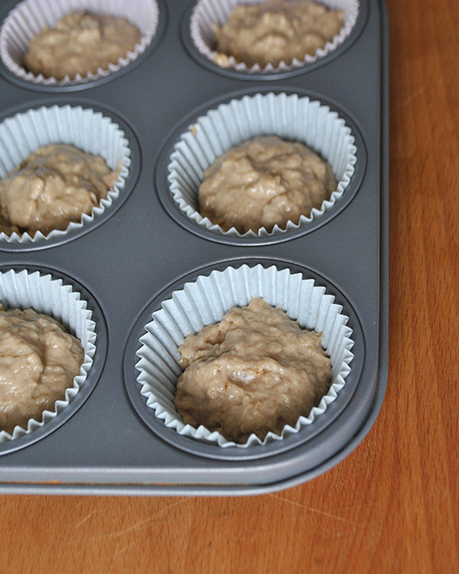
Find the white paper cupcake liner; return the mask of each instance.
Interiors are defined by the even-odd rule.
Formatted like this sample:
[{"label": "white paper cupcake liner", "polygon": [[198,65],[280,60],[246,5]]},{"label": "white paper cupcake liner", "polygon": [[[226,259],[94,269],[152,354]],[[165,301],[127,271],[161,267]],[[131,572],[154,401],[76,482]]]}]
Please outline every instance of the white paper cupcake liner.
[{"label": "white paper cupcake liner", "polygon": [[80,107],[66,106],[44,107],[16,115],[3,121],[0,125],[0,180],[39,147],[57,143],[71,144],[84,151],[103,158],[111,170],[116,170],[121,162],[121,169],[117,181],[114,186],[89,215],[83,214],[80,222],[71,222],[66,230],[53,230],[45,236],[38,231],[31,235],[26,232],[21,235],[14,233],[10,235],[0,232],[0,243],[10,243],[29,244],[60,237],[80,229],[102,214],[118,197],[126,182],[131,162],[129,143],[120,127],[109,118],[98,112]]},{"label": "white paper cupcake liner", "polygon": [[[215,23],[221,26],[225,23],[233,9],[240,4],[250,5],[262,3],[262,0],[199,0],[193,11],[190,22],[190,33],[197,50],[205,57],[214,62],[216,54],[215,47],[215,35],[213,25]],[[290,65],[282,61],[276,66],[269,64],[263,68],[256,64],[249,68],[243,63],[238,63],[233,57],[229,57],[227,67],[242,72],[255,73],[259,72],[268,73],[289,71],[312,63],[323,58],[338,47],[349,35],[357,20],[359,9],[359,0],[318,0],[319,3],[332,10],[344,10],[344,23],[340,32],[331,42],[327,42],[323,49],[318,49],[314,55],[306,55],[303,61],[294,59]]]},{"label": "white paper cupcake liner", "polygon": [[[156,32],[159,16],[159,9],[156,0],[137,0],[133,2],[126,2],[122,0],[25,0],[12,10],[5,20],[0,31],[0,56],[6,67],[19,78],[37,84],[48,86],[62,86],[79,84],[92,81],[109,75],[125,67],[135,60],[150,44]],[[141,34],[141,41],[136,46],[133,52],[128,52],[125,58],[120,58],[117,64],[110,64],[106,70],[99,68],[96,74],[89,72],[86,76],[77,75],[73,80],[67,76],[60,81],[53,78],[46,78],[41,74],[36,76],[23,67],[22,60],[26,53],[31,39],[47,27],[53,29],[58,21],[70,13],[79,11],[88,11],[92,13],[124,18],[136,26]]]},{"label": "white paper cupcake liner", "polygon": [[[334,401],[345,383],[353,356],[352,330],[347,325],[348,317],[341,313],[342,307],[334,303],[334,297],[325,292],[325,288],[316,286],[313,279],[304,279],[300,273],[293,274],[288,270],[278,270],[274,265],[268,268],[258,265],[251,267],[244,265],[238,268],[229,267],[223,271],[214,271],[208,276],[200,276],[196,282],[185,284],[183,290],[174,292],[171,299],[163,302],[161,310],[153,313],[151,321],[145,327],[146,333],[140,339],[141,346],[137,353],[140,358],[136,365],[139,372],[137,382],[142,386],[139,390],[147,399],[146,404],[167,427],[181,435],[208,442],[223,447],[247,448],[280,440],[299,432],[327,410],[328,405]],[[197,429],[183,423],[173,403],[177,379],[182,371],[177,362],[179,355],[178,348],[187,335],[197,333],[206,325],[220,322],[224,314],[233,307],[248,305],[252,297],[261,297],[271,305],[281,307],[294,320],[298,319],[300,327],[321,332],[323,347],[330,358],[332,366],[332,380],[329,390],[318,406],[313,408],[307,417],[300,416],[295,427],[286,425],[280,436],[270,431],[262,441],[253,433],[245,444],[237,444],[227,440],[218,432],[211,432],[202,425]]]},{"label": "white paper cupcake liner", "polygon": [[[264,95],[246,96],[239,100],[233,100],[228,104],[223,104],[199,118],[181,138],[174,148],[168,168],[168,179],[172,196],[182,211],[193,221],[206,229],[224,234],[243,237],[276,235],[291,231],[307,224],[327,211],[340,199],[348,185],[355,170],[357,148],[354,144],[355,139],[345,121],[328,107],[306,97],[271,93]],[[275,226],[271,232],[262,227],[257,234],[251,230],[241,235],[234,227],[226,232],[207,218],[201,216],[199,212],[198,194],[204,171],[222,154],[244,141],[260,135],[276,135],[284,139],[302,142],[311,148],[330,164],[338,184],[337,188],[319,209],[313,208],[309,217],[302,216],[297,224],[289,221],[285,229]]]},{"label": "white paper cupcake liner", "polygon": [[73,290],[71,286],[63,284],[62,279],[54,279],[49,275],[42,275],[38,272],[29,273],[25,270],[18,272],[11,270],[0,274],[0,301],[5,309],[14,308],[26,309],[31,307],[38,313],[44,313],[63,323],[68,330],[79,339],[84,350],[84,360],[81,366],[79,375],[74,378],[73,386],[68,388],[65,393],[65,399],[56,401],[53,410],[44,410],[41,421],[30,419],[26,429],[16,426],[11,434],[5,431],[0,431],[0,444],[13,440],[29,434],[42,427],[61,413],[72,401],[86,381],[88,373],[93,363],[93,359],[96,349],[96,338],[95,323],[91,320],[92,312],[87,307],[87,302],[81,299],[80,293]]}]

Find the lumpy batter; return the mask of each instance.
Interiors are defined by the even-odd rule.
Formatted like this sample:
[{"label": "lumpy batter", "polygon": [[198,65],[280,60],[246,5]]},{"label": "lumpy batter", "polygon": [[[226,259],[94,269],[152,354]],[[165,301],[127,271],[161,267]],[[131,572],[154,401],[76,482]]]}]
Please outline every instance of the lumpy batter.
[{"label": "lumpy batter", "polygon": [[117,64],[119,59],[126,57],[128,51],[133,51],[141,36],[139,30],[125,19],[108,16],[90,14],[83,12],[74,12],[58,21],[54,30],[47,28],[34,37],[23,60],[23,64],[25,68],[36,75],[40,73],[46,77],[53,77],[61,81],[66,75],[72,79],[78,74],[84,77],[90,72],[95,74],[99,68],[106,70],[110,63]]},{"label": "lumpy batter", "polygon": [[290,65],[294,57],[302,61],[307,54],[314,55],[318,48],[322,48],[338,34],[343,25],[343,11],[332,11],[319,4],[308,1],[291,2],[282,0],[271,0],[267,2],[250,6],[240,5],[233,9],[226,23],[221,27],[215,24],[216,53],[215,62],[222,66],[228,65],[228,56],[233,56],[237,62],[244,62],[249,68],[257,63],[263,68],[269,63],[276,65],[283,61]]},{"label": "lumpy batter", "polygon": [[72,385],[74,377],[79,374],[84,355],[80,342],[64,330],[63,326],[52,318],[29,309],[23,311],[18,309],[4,310],[0,304],[0,430],[10,432],[18,425],[26,429],[28,420],[33,419],[40,420],[43,410],[53,409],[56,401],[65,398],[65,389]]},{"label": "lumpy batter", "polygon": [[196,335],[189,335],[180,347],[180,365],[185,369],[177,383],[175,405],[184,423],[197,427],[202,424],[211,431],[218,431],[228,440],[243,444],[253,432],[262,440],[270,430],[279,435],[286,424],[294,426],[300,415],[307,416],[312,408],[318,405],[322,397],[328,390],[331,379],[331,363],[322,348],[320,334],[301,329],[297,322],[292,320],[279,308],[273,308],[262,299],[254,297],[247,307],[236,307],[230,310],[219,324],[206,326]]},{"label": "lumpy batter", "polygon": [[216,160],[213,165],[206,170],[199,191],[200,214],[227,231],[233,227],[242,234],[250,230],[257,232],[261,227],[270,232],[276,224],[282,229],[286,227],[288,221],[298,224],[301,215],[309,216],[313,207],[319,208],[337,187],[337,183],[329,164],[303,144],[286,142],[275,136],[263,136],[248,141],[230,150]]},{"label": "lumpy batter", "polygon": [[98,205],[101,199],[107,197],[108,192],[114,185],[118,177],[118,171],[112,172],[102,158],[82,151],[70,145],[58,144],[39,148],[6,176],[0,183],[0,229],[6,233],[27,231],[32,234],[38,230],[45,234],[54,229],[66,230],[70,222],[80,221],[83,213],[90,214],[94,206]]}]

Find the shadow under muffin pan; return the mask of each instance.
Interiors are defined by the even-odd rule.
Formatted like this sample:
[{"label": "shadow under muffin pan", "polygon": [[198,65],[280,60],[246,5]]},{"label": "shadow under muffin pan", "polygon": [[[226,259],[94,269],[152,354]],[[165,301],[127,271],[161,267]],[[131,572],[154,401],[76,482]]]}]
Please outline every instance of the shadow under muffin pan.
[{"label": "shadow under muffin pan", "polygon": [[[128,142],[130,164],[123,189],[106,212],[61,240],[0,244],[1,272],[18,271],[48,275],[73,287],[87,302],[96,324],[97,348],[87,380],[72,402],[46,424],[27,435],[0,444],[0,493],[159,495],[241,495],[271,492],[303,483],[332,468],[356,448],[370,430],[380,410],[386,388],[388,360],[388,92],[387,16],[381,0],[360,0],[356,24],[342,44],[322,58],[301,68],[264,75],[220,69],[211,62],[203,63],[186,38],[196,1],[165,0],[158,2],[162,38],[151,51],[105,81],[88,82],[77,93],[74,87],[30,86],[0,74],[1,120],[52,106],[90,109],[117,124]],[[173,153],[183,134],[200,132],[194,124],[222,106],[259,98],[305,99],[339,117],[351,135],[354,157],[342,195],[321,214],[291,230],[261,237],[239,237],[203,227],[183,212],[174,198],[169,170]],[[311,285],[340,318],[347,340],[342,348],[345,360],[332,361],[339,374],[334,390],[312,414],[279,436],[236,447],[200,431],[185,429],[171,407],[175,378],[180,372],[176,348],[185,334],[218,320],[231,302],[225,297],[230,291],[239,305],[248,303],[250,295],[261,293],[272,304],[278,304],[294,318],[306,299],[301,288],[295,305],[279,288],[274,296],[277,277],[289,275],[307,291]],[[169,344],[152,342],[149,335],[172,309],[170,301],[179,309],[180,336],[164,335]],[[165,387],[167,400],[158,411],[158,400],[144,384],[154,387],[150,358],[155,366],[166,360],[172,373]],[[240,287],[207,288],[208,280],[234,273],[241,278]],[[18,2],[7,0],[0,9],[1,24]],[[323,329],[321,314],[311,311],[311,328]],[[193,177],[206,167],[204,161]]]}]

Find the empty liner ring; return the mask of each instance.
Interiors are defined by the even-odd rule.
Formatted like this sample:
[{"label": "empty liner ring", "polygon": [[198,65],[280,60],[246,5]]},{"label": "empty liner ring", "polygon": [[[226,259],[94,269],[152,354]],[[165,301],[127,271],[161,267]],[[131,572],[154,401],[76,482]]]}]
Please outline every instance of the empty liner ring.
[{"label": "empty liner ring", "polygon": [[[171,155],[168,170],[168,179],[172,196],[182,211],[199,226],[217,233],[241,237],[278,235],[304,226],[330,209],[342,196],[349,184],[357,162],[355,139],[345,121],[327,106],[306,97],[295,95],[269,93],[265,95],[246,96],[222,105],[199,118],[180,139]],[[276,224],[271,232],[262,227],[256,234],[252,229],[243,234],[232,228],[225,232],[221,227],[199,213],[198,194],[204,171],[223,153],[247,140],[262,135],[275,135],[287,140],[305,143],[330,164],[338,184],[337,188],[319,208],[313,208],[309,216],[301,216],[298,223],[288,222],[284,230]]]},{"label": "empty liner ring", "polygon": [[0,179],[4,178],[9,171],[16,167],[39,147],[59,143],[72,145],[87,153],[102,157],[113,172],[120,167],[120,172],[114,187],[108,191],[107,197],[100,200],[99,204],[93,207],[91,214],[83,214],[80,221],[70,223],[66,230],[52,230],[46,236],[39,231],[32,234],[25,232],[21,234],[13,233],[9,235],[0,231],[0,243],[10,243],[29,244],[61,237],[71,232],[76,232],[102,214],[117,198],[125,185],[131,163],[129,143],[120,127],[109,118],[93,110],[80,107],[66,106],[44,107],[16,115],[3,121],[0,125]]},{"label": "empty liner ring", "polygon": [[80,294],[69,285],[65,285],[61,279],[54,279],[48,274],[42,274],[35,272],[9,270],[0,274],[0,302],[5,309],[16,308],[23,310],[31,308],[38,313],[42,313],[50,316],[62,323],[68,331],[79,339],[84,351],[84,357],[79,374],[74,378],[73,385],[66,390],[64,399],[56,401],[53,410],[45,410],[42,414],[42,420],[29,419],[26,429],[16,425],[11,434],[5,431],[0,431],[0,443],[4,443],[30,434],[42,427],[59,415],[70,404],[84,384],[91,368],[96,350],[96,326],[92,318],[92,311],[87,308],[87,302],[81,298]]},{"label": "empty liner ring", "polygon": [[[122,0],[25,0],[17,5],[9,14],[5,20],[0,31],[0,56],[7,69],[19,78],[39,85],[52,86],[62,86],[79,84],[92,81],[109,75],[127,66],[143,53],[150,44],[156,32],[159,18],[159,9],[156,0],[136,0],[136,2],[126,2]],[[98,68],[97,73],[88,72],[86,76],[78,74],[72,80],[67,76],[61,80],[45,77],[41,74],[35,75],[24,68],[22,61],[28,49],[30,41],[43,30],[47,27],[53,30],[58,21],[70,13],[88,11],[94,14],[118,17],[124,18],[137,27],[141,35],[141,39],[132,52],[127,52],[126,57],[119,59],[117,63],[109,64],[107,69]]]},{"label": "empty liner ring", "polygon": [[[281,440],[298,433],[306,426],[312,424],[316,417],[323,415],[345,384],[353,356],[351,350],[354,344],[351,338],[352,331],[347,325],[348,317],[341,313],[342,307],[334,302],[334,296],[327,294],[325,288],[316,285],[314,279],[304,279],[300,273],[293,274],[288,269],[280,270],[274,266],[264,268],[261,264],[254,266],[229,267],[222,271],[213,271],[209,276],[201,276],[194,282],[186,283],[182,290],[173,292],[171,299],[163,302],[160,309],[152,314],[152,320],[145,327],[146,332],[140,339],[141,346],[137,353],[140,359],[137,363],[139,391],[146,399],[146,405],[154,411],[155,416],[164,421],[165,426],[182,435],[223,447],[248,448]],[[233,307],[248,305],[252,297],[260,297],[273,306],[278,306],[303,328],[322,333],[322,345],[332,363],[332,380],[329,390],[317,407],[313,407],[308,416],[301,416],[294,427],[286,425],[280,436],[270,431],[262,441],[253,433],[244,445],[228,441],[219,433],[200,426],[196,429],[183,423],[173,403],[177,379],[183,371],[178,363],[179,355],[178,348],[188,334],[197,334],[204,326],[220,322],[225,314]]]},{"label": "empty liner ring", "polygon": [[[322,0],[318,3],[331,10],[344,10],[344,23],[340,31],[332,40],[327,42],[323,48],[319,48],[314,55],[307,54],[303,60],[293,59],[291,63],[281,62],[277,65],[269,63],[263,68],[258,64],[248,67],[245,63],[237,62],[233,56],[228,57],[226,67],[242,72],[257,73],[261,72],[266,73],[284,72],[302,67],[322,59],[343,43],[354,27],[359,13],[359,0]],[[199,0],[194,9],[190,21],[190,35],[199,53],[210,61],[215,62],[217,55],[215,48],[215,37],[214,24],[224,25],[233,9],[237,6],[242,4],[246,5],[261,4],[262,0]]]}]

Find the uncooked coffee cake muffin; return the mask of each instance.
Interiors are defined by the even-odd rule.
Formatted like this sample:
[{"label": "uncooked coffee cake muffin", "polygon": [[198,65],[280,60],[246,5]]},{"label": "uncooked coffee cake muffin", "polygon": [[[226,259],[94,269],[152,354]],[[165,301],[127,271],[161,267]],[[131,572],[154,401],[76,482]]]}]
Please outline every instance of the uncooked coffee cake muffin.
[{"label": "uncooked coffee cake muffin", "polygon": [[248,306],[233,308],[225,315],[220,323],[207,326],[195,335],[189,335],[179,348],[180,356],[179,364],[185,369],[177,382],[177,389],[174,403],[185,424],[189,424],[196,428],[202,425],[211,431],[219,431],[227,440],[245,444],[250,434],[256,434],[262,441],[270,431],[279,435],[286,424],[294,427],[300,415],[307,416],[313,407],[317,406],[329,387],[331,379],[331,363],[322,348],[320,335],[303,329],[279,308],[273,308],[261,298],[253,298]]},{"label": "uncooked coffee cake muffin", "polygon": [[235,99],[208,111],[185,130],[175,146],[168,166],[171,197],[187,217],[202,228],[221,235],[244,237],[264,237],[284,234],[305,226],[332,208],[344,193],[354,172],[357,159],[355,141],[350,129],[338,114],[319,102],[295,95],[267,93]]},{"label": "uncooked coffee cake muffin", "polygon": [[107,69],[109,64],[117,64],[120,58],[125,58],[128,52],[133,52],[141,37],[139,30],[124,18],[116,18],[112,16],[98,15],[85,12],[72,12],[57,22],[56,26],[52,29],[46,28],[33,38],[23,59],[24,68],[36,75],[41,74],[46,78],[52,77],[58,80],[63,80],[67,75],[71,80],[78,74],[84,77],[89,73],[96,74],[99,68],[103,70]]},{"label": "uncooked coffee cake muffin", "polygon": [[289,221],[297,225],[301,216],[309,216],[313,208],[319,208],[337,188],[337,183],[330,165],[309,148],[300,142],[287,142],[276,136],[262,136],[249,140],[223,154],[204,173],[203,181],[199,189],[200,214],[227,231],[234,227],[239,233],[243,234],[250,230],[256,233],[263,227],[270,233],[276,224],[280,229],[284,229]]},{"label": "uncooked coffee cake muffin", "polygon": [[[174,441],[173,430],[179,435],[224,448],[250,449],[255,446],[281,441],[299,433],[324,413],[344,386],[352,356],[352,332],[346,325],[348,318],[341,313],[342,309],[321,286],[297,273],[271,266],[266,268],[259,264],[254,266],[227,267],[223,271],[215,270],[186,282],[154,311],[141,337],[137,363],[139,390],[147,405],[172,433],[170,437]],[[232,410],[227,423],[224,419],[228,410]]]},{"label": "uncooked coffee cake muffin", "polygon": [[53,409],[56,401],[64,399],[66,389],[73,384],[73,380],[79,373],[84,357],[83,349],[78,339],[66,332],[63,326],[59,322],[44,314],[38,314],[32,309],[21,310],[17,309],[4,310],[0,303],[0,431],[11,433],[17,425],[27,429],[27,424],[30,419],[40,420],[44,410]]},{"label": "uncooked coffee cake muffin", "polygon": [[263,69],[268,63],[277,66],[281,61],[290,65],[294,59],[303,60],[306,54],[313,55],[340,32],[343,25],[344,14],[342,10],[329,10],[320,4],[306,0],[292,2],[284,0],[268,0],[267,2],[251,5],[238,5],[231,12],[228,19],[222,27],[214,23],[215,32],[216,52],[214,59],[217,64],[227,67],[229,57],[233,56],[237,62],[242,62],[249,67],[257,64]]},{"label": "uncooked coffee cake muffin", "polygon": [[[166,426],[182,437],[188,437],[224,448],[250,449],[255,446],[283,440],[300,432],[324,413],[343,387],[352,361],[352,332],[346,325],[348,319],[341,313],[342,309],[321,286],[297,273],[270,267],[242,265],[236,268],[230,266],[221,271],[215,270],[183,285],[153,313],[140,340],[137,382],[147,405]],[[237,430],[229,428],[229,436],[242,441],[229,440],[223,436],[225,424],[222,417],[229,407],[234,407],[233,421],[237,421]],[[197,417],[199,409],[208,415],[208,423]],[[288,405],[289,397],[295,397],[299,404]],[[268,396],[262,396],[264,387],[268,389]]]},{"label": "uncooked coffee cake muffin", "polygon": [[7,174],[0,184],[0,225],[5,234],[28,232],[32,236],[37,230],[45,235],[55,229],[65,230],[71,222],[80,221],[83,214],[90,214],[95,206],[99,205],[101,199],[106,198],[109,191],[116,184],[120,170],[111,171],[102,157],[83,152],[74,146],[61,144],[56,144],[38,148],[34,153],[29,156],[16,168]]},{"label": "uncooked coffee cake muffin", "polygon": [[[0,311],[0,446],[31,435],[59,417],[62,422],[75,411],[72,404],[83,388],[92,385],[87,376],[92,372],[98,341],[98,324],[95,320],[93,304],[67,280],[53,277],[47,272],[8,269],[0,271],[0,301],[3,307]],[[21,442],[21,447],[29,444],[27,439]],[[57,420],[53,428],[60,424]]]},{"label": "uncooked coffee cake muffin", "polygon": [[20,0],[4,20],[0,29],[0,58],[7,71],[17,78],[35,85],[44,85],[49,87],[85,84],[111,75],[130,65],[150,46],[157,30],[161,12],[156,0],[137,0],[133,3],[120,0]]}]

